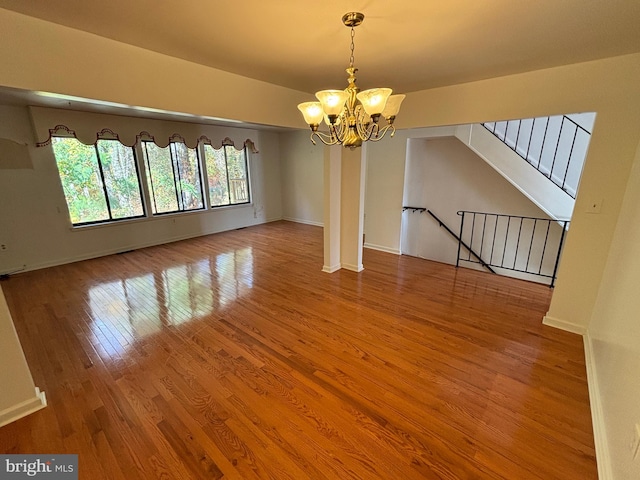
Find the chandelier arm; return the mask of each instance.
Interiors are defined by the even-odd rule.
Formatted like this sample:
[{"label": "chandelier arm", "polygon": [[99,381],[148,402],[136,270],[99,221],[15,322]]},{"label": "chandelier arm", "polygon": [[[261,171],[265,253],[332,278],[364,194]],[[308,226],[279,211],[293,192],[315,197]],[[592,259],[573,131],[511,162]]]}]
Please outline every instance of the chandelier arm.
[{"label": "chandelier arm", "polygon": [[[378,123],[374,122],[372,126],[371,134],[369,138],[369,140],[373,139],[374,140],[378,138],[380,134],[380,128]],[[387,130],[383,130],[383,136],[385,131]]]},{"label": "chandelier arm", "polygon": [[346,108],[342,113],[339,118],[339,122],[332,127],[335,138],[338,140],[338,143],[343,143],[347,135],[348,127],[348,112]]},{"label": "chandelier arm", "polygon": [[317,131],[311,132],[311,140],[314,145],[317,145],[313,138],[314,136],[324,144],[327,145],[335,145],[341,142],[339,140],[335,135]]},{"label": "chandelier arm", "polygon": [[336,140],[339,140],[337,133],[337,125],[335,124],[333,124],[329,126],[330,137],[332,142]]},{"label": "chandelier arm", "polygon": [[368,140],[371,134],[371,129],[372,125],[371,120],[365,124],[364,121],[368,116],[364,113],[361,105],[357,105],[354,110],[356,121],[355,123],[358,136],[364,141]]},{"label": "chandelier arm", "polygon": [[342,144],[344,140],[346,135],[345,130],[345,120],[343,114],[339,118],[340,121],[331,126],[330,129],[332,137],[336,142],[332,144],[338,143]]},{"label": "chandelier arm", "polygon": [[390,131],[390,137],[393,137],[395,134],[395,126],[392,124],[388,124],[378,131],[377,135],[368,139],[371,141],[376,142],[383,139],[388,131]]},{"label": "chandelier arm", "polygon": [[364,124],[360,121],[359,120],[356,124],[358,137],[359,136],[364,142],[368,140],[370,136],[371,125],[369,124]]},{"label": "chandelier arm", "polygon": [[368,141],[372,138],[376,138],[374,134],[378,128],[378,124],[374,122],[370,121],[366,124],[362,123],[362,119],[366,117],[362,116],[359,120],[357,124],[358,128],[358,133],[360,137],[364,141]]}]

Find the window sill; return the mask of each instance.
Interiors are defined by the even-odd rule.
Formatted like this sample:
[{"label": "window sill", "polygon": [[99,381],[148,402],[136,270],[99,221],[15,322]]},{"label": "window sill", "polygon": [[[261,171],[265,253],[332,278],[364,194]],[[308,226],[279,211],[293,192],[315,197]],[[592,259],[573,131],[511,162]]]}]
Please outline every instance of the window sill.
[{"label": "window sill", "polygon": [[70,230],[76,232],[103,228],[140,223],[152,222],[169,219],[174,219],[178,217],[197,215],[205,215],[224,210],[242,208],[253,207],[253,202],[247,203],[221,206],[217,207],[212,207],[205,209],[200,209],[181,212],[172,212],[128,219],[124,219],[113,221],[92,224],[73,226],[69,227]]}]

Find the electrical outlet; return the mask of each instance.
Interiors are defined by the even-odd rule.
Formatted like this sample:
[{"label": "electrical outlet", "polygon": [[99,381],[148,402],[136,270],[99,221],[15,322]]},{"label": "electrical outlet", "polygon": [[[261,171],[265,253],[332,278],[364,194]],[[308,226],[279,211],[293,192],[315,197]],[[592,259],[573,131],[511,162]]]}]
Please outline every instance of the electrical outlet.
[{"label": "electrical outlet", "polygon": [[0,250],[7,250],[7,245],[5,244],[1,244],[0,246]]},{"label": "electrical outlet", "polygon": [[633,440],[631,444],[631,449],[632,457],[634,460],[640,457],[640,423],[635,425]]}]

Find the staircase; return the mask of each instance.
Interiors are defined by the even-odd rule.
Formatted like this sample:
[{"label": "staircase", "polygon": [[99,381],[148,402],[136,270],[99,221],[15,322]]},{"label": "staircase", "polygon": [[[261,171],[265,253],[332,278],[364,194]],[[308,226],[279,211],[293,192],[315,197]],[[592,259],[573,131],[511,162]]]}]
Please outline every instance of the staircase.
[{"label": "staircase", "polygon": [[[420,132],[408,142],[405,170],[405,183],[401,238],[401,251],[405,254],[547,284],[554,285],[565,236],[570,224],[581,174],[596,114],[556,116],[450,127],[447,131],[425,137],[420,136]],[[542,215],[532,205],[489,172],[482,163],[482,159],[546,215]],[[472,156],[461,147],[459,141],[476,154]],[[436,233],[443,227],[451,236]],[[458,141],[446,139],[452,133]]]},{"label": "staircase", "polygon": [[547,284],[554,287],[566,233],[570,221],[559,221],[553,219],[459,210],[460,224],[456,231],[427,207],[411,206],[403,206],[403,212],[413,214],[425,212],[457,242],[456,267],[463,265],[472,268],[475,264],[479,269],[499,274]]},{"label": "staircase", "polygon": [[571,219],[580,177],[587,152],[595,117],[595,113],[587,113],[495,122],[456,127],[455,136],[482,158],[547,214],[556,219]]}]

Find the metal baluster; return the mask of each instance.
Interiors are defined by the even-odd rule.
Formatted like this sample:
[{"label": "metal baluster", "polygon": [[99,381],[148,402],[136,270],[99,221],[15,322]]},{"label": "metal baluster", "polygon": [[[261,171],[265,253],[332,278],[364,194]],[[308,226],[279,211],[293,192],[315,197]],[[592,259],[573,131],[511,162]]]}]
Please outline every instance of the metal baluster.
[{"label": "metal baluster", "polygon": [[505,241],[503,245],[503,254],[502,256],[501,265],[499,266],[503,267],[504,263],[504,259],[508,242],[508,238],[509,234],[511,217],[509,215],[508,217],[507,228],[505,237]]},{"label": "metal baluster", "polygon": [[555,150],[551,167],[549,175],[549,177],[555,184],[561,186],[554,180],[553,173],[555,166],[558,150],[561,138],[564,122],[565,117],[563,115],[559,132]]},{"label": "metal baluster", "polygon": [[486,214],[483,214],[484,219],[483,221],[483,225],[481,241],[480,250],[480,256],[482,257],[484,242],[486,226],[486,222],[487,216]]},{"label": "metal baluster", "polygon": [[458,250],[456,264],[456,268],[460,267],[459,266],[460,256],[461,247],[462,243],[462,239],[464,223],[465,212],[462,212],[461,216],[460,233],[458,240]]},{"label": "metal baluster", "polygon": [[[474,248],[473,242],[473,238],[475,230],[475,226],[476,214],[474,211],[473,215],[472,220],[471,232],[469,244],[471,248]],[[471,258],[471,254],[469,252],[468,254],[468,260],[472,259]]]},{"label": "metal baluster", "polygon": [[514,258],[514,263],[513,268],[515,271],[516,267],[517,257],[518,253],[520,240],[522,231],[523,220],[525,219],[521,218],[520,219],[520,223],[517,240],[516,244],[516,248]]},{"label": "metal baluster", "polygon": [[495,245],[496,236],[498,225],[499,216],[495,214],[495,221],[493,237],[491,250],[491,254],[488,263],[490,263],[490,265],[493,260],[493,256]]},{"label": "metal baluster", "polygon": [[538,164],[536,168],[538,171],[542,171],[540,170],[546,139],[550,118],[548,117],[547,116],[546,121],[545,129],[542,141],[540,153],[538,160]]},{"label": "metal baluster", "polygon": [[527,261],[526,263],[525,270],[528,271],[529,264],[534,240],[537,223],[538,219],[533,219],[534,221],[533,229],[531,235],[531,240],[527,257]]},{"label": "metal baluster", "polygon": [[529,154],[534,131],[535,127],[536,118],[533,118],[533,120],[529,137],[529,139],[525,156],[525,160],[530,163],[529,158]]},{"label": "metal baluster", "polygon": [[543,265],[544,257],[546,253],[546,250],[548,239],[550,229],[551,221],[547,221],[547,227],[543,249],[538,274],[541,274],[542,267]]},{"label": "metal baluster", "polygon": [[562,189],[566,191],[565,188],[566,181],[572,157],[574,147],[578,132],[578,128],[576,127],[568,159],[567,164],[564,175],[562,185]]}]

